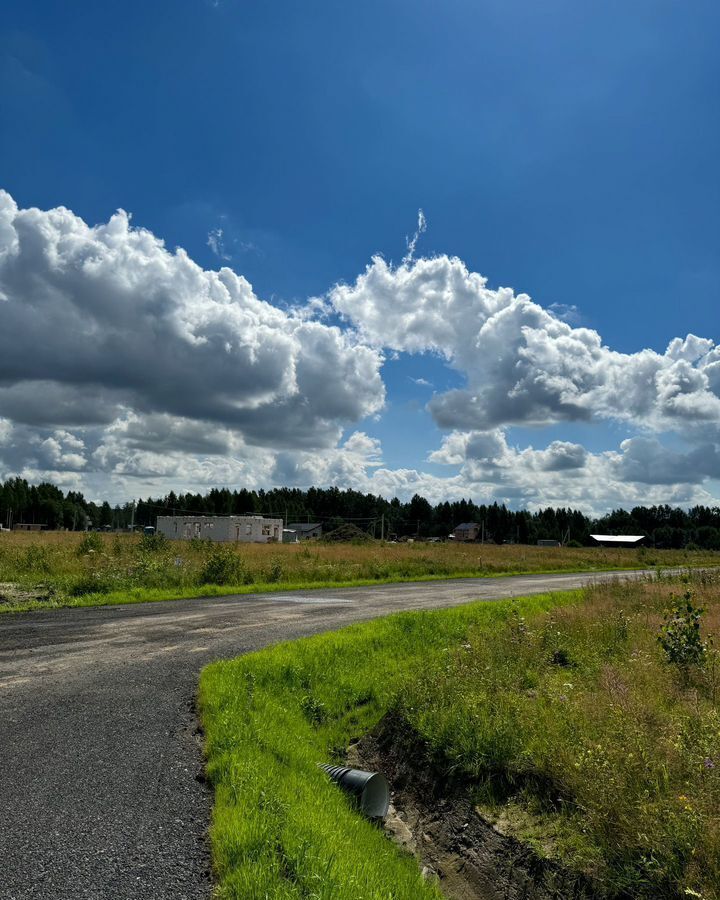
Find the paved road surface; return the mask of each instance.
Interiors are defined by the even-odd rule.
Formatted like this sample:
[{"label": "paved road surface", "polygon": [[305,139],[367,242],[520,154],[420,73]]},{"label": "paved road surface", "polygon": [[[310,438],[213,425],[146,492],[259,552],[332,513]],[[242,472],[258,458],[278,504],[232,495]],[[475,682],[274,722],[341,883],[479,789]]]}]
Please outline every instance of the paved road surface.
[{"label": "paved road surface", "polygon": [[280,593],[9,615],[0,616],[0,898],[95,898],[153,900],[209,897],[211,887],[207,839],[211,797],[198,775],[203,767],[193,708],[198,672],[210,660],[234,656],[275,643],[401,610],[443,607],[471,601],[567,589],[628,572],[600,575],[526,576],[401,584],[286,594]]}]

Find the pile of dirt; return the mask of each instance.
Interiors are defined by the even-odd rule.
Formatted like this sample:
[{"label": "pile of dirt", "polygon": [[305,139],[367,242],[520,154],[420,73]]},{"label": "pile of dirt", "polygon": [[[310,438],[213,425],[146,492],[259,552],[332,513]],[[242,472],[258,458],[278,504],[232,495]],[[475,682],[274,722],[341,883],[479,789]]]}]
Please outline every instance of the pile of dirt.
[{"label": "pile of dirt", "polygon": [[384,825],[390,838],[416,856],[425,877],[436,878],[443,895],[454,900],[547,900],[591,900],[597,896],[586,879],[564,869],[555,862],[539,857],[532,849],[506,834],[481,816],[472,799],[472,784],[441,774],[442,768],[413,729],[396,714],[390,712],[374,731],[347,749],[348,764],[367,770],[379,770],[387,776],[392,788],[392,804]]},{"label": "pile of dirt", "polygon": [[370,535],[351,523],[345,523],[334,530],[324,535],[322,541],[333,543],[338,542],[369,543],[374,541]]}]

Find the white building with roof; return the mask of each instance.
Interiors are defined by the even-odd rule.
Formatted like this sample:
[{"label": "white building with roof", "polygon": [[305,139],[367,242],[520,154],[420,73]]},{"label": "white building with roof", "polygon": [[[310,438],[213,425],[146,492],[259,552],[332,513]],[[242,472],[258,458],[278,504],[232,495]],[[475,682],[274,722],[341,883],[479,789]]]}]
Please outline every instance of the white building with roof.
[{"label": "white building with roof", "polygon": [[197,539],[221,542],[245,542],[260,543],[283,542],[283,520],[258,516],[191,516],[158,516],[157,521],[157,532],[172,540],[188,540]]},{"label": "white building with roof", "polygon": [[645,539],[645,535],[615,535],[591,534],[590,537],[598,543],[605,546],[632,547],[636,546]]}]

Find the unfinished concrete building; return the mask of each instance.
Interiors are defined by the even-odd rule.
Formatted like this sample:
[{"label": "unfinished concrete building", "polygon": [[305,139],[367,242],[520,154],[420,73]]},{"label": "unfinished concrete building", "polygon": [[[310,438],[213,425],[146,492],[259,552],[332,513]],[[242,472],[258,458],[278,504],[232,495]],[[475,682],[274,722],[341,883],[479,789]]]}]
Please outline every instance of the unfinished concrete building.
[{"label": "unfinished concrete building", "polygon": [[172,540],[188,540],[197,539],[221,542],[245,542],[262,543],[281,542],[283,535],[283,520],[249,515],[247,516],[158,516],[157,521],[157,532]]}]

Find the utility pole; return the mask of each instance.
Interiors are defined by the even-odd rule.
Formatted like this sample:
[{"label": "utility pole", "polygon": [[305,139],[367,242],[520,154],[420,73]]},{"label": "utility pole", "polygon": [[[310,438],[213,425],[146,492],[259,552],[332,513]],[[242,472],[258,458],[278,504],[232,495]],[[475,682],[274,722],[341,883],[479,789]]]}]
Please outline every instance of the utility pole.
[{"label": "utility pole", "polygon": [[131,512],[131,520],[130,529],[131,533],[134,532],[135,514],[135,502],[133,499],[132,503]]},{"label": "utility pole", "polygon": [[481,523],[481,544],[484,544],[485,530],[485,523],[484,518]]},{"label": "utility pole", "polygon": [[384,512],[381,517],[381,541],[384,541],[384,533],[385,535],[384,526]]}]

